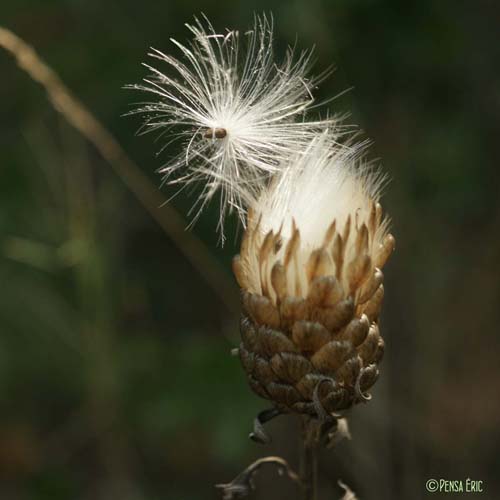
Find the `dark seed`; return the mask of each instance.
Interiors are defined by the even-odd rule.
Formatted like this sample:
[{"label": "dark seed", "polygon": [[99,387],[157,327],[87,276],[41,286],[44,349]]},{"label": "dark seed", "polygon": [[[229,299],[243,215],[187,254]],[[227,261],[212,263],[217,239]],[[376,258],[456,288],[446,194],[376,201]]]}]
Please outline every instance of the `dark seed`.
[{"label": "dark seed", "polygon": [[225,128],[208,128],[204,133],[203,137],[207,139],[222,139],[226,137],[227,136],[227,132]]}]

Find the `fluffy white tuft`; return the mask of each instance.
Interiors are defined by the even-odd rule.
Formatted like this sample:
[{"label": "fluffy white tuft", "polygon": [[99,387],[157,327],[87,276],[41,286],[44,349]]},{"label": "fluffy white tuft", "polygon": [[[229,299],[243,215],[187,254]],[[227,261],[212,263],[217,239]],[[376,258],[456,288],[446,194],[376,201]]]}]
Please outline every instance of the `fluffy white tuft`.
[{"label": "fluffy white tuft", "polygon": [[[349,148],[336,145],[329,133],[325,132],[312,140],[305,152],[294,156],[250,206],[248,228],[241,252],[241,265],[248,291],[261,294],[264,288],[271,290],[271,271],[276,263],[289,261],[290,252],[294,253],[294,264],[287,267],[287,281],[290,295],[307,296],[310,284],[307,274],[311,257],[318,251],[325,250],[330,256],[328,260],[332,273],[340,279],[345,290],[349,290],[349,276],[342,272],[343,265],[357,260],[360,254],[360,237],[365,229],[367,233],[366,247],[363,251],[376,263],[387,233],[388,220],[382,220],[381,206],[378,202],[384,178],[375,168],[364,162],[362,155],[365,148],[363,144]],[[334,258],[337,237],[339,239],[342,258]],[[271,251],[269,245],[276,247]],[[271,296],[276,299],[273,291]]]},{"label": "fluffy white tuft", "polygon": [[313,138],[328,127],[331,137],[340,134],[339,118],[329,118],[319,121],[305,121],[304,114],[313,104],[312,90],[328,72],[316,78],[310,77],[311,51],[297,54],[293,48],[289,48],[284,61],[278,64],[274,60],[272,19],[256,16],[253,29],[243,34],[236,31],[217,33],[205,17],[202,23],[196,19],[194,25],[186,25],[193,35],[193,39],[187,46],[171,39],[184,58],[180,60],[154,49],[150,56],[168,65],[172,75],[168,75],[149,65],[152,76],[133,88],[155,94],[160,101],[146,104],[135,111],[146,115],[145,131],[161,130],[169,134],[170,142],[177,140],[183,141],[183,151],[161,170],[169,181],[184,186],[198,180],[203,180],[204,191],[198,205],[199,211],[219,189],[221,198],[221,229],[226,209],[236,209],[244,222],[246,204],[258,194],[268,178],[278,172],[289,159],[304,150]]},{"label": "fluffy white tuft", "polygon": [[343,228],[349,216],[359,225],[368,221],[374,203],[378,203],[384,178],[378,171],[363,161],[362,154],[364,147],[363,143],[352,147],[340,147],[333,143],[330,133],[326,132],[311,141],[305,152],[290,159],[287,168],[282,169],[270,185],[253,204],[252,209],[261,220],[260,229],[263,234],[272,229],[275,234],[280,231],[283,238],[289,238],[294,224],[300,232],[302,244],[308,251],[321,246],[325,235],[331,223],[335,220],[337,229]]}]

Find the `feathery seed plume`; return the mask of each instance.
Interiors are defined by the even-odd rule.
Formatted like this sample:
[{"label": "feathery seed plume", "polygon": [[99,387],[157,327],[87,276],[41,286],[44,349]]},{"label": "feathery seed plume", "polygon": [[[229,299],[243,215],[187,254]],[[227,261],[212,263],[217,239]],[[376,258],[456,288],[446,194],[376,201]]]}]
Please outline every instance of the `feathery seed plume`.
[{"label": "feathery seed plume", "polygon": [[171,183],[183,186],[196,181],[203,181],[203,194],[197,202],[199,214],[204,205],[220,189],[221,215],[218,228],[222,230],[225,212],[235,208],[244,224],[247,204],[260,190],[263,183],[294,155],[299,154],[316,135],[329,127],[333,136],[341,134],[339,119],[334,117],[318,121],[306,121],[305,114],[313,105],[312,89],[330,72],[325,72],[317,77],[310,77],[311,51],[298,53],[291,47],[280,64],[274,60],[272,19],[256,15],[253,29],[243,34],[236,31],[217,32],[206,18],[187,26],[194,39],[187,45],[171,40],[182,55],[182,60],[153,49],[149,55],[167,65],[169,72],[165,73],[150,65],[145,65],[153,74],[141,84],[130,87],[155,95],[160,100],[143,105],[133,112],[145,115],[144,131],[160,130],[168,133],[171,141],[181,140],[184,147],[181,153],[160,170]]}]

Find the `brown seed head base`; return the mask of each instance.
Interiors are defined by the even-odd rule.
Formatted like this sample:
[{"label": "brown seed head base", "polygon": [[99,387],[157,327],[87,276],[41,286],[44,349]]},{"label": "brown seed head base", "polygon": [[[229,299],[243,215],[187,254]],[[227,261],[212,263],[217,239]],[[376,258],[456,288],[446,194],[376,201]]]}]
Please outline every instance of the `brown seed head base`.
[{"label": "brown seed head base", "polygon": [[[271,285],[268,289],[262,281],[262,294],[248,292],[248,252],[252,251],[249,241],[256,239],[254,232],[258,230],[258,225],[252,229],[250,224],[241,247],[241,255],[236,256],[233,263],[234,272],[242,289],[242,315],[240,328],[242,341],[239,348],[239,355],[251,387],[259,396],[272,401],[279,410],[321,417],[346,409],[359,402],[371,399],[367,392],[377,380],[379,373],[378,366],[384,353],[384,343],[379,331],[378,320],[384,295],[382,267],[394,249],[395,242],[392,235],[386,235],[376,248],[370,248],[376,228],[363,225],[352,229],[356,252],[351,251],[349,260],[344,263],[346,230],[327,239],[340,244],[312,251],[307,264],[308,292],[306,298],[286,295],[287,288],[283,282],[287,263],[276,259],[270,273]],[[267,245],[271,252],[278,252],[281,245],[279,235],[268,233],[258,245],[260,270],[266,265],[263,247]],[[321,266],[322,256],[328,249],[334,266]],[[377,212],[382,211],[377,203]]]}]

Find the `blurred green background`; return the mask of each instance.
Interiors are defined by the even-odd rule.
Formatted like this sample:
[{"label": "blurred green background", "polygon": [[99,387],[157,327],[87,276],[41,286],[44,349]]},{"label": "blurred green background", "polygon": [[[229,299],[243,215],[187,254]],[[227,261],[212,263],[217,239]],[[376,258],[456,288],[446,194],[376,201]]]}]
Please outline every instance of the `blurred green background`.
[{"label": "blurred green background", "polygon": [[[500,498],[500,374],[498,328],[500,320],[500,211],[499,194],[500,46],[498,39],[500,12],[497,2],[317,0],[239,2],[229,1],[3,0],[0,23],[27,40],[114,135],[157,187],[161,181],[155,171],[168,158],[151,136],[136,136],[140,118],[122,118],[141,97],[121,87],[138,81],[146,74],[141,65],[149,46],[171,51],[170,36],[184,41],[188,35],[183,25],[203,10],[218,28],[247,29],[255,10],[274,12],[279,53],[298,36],[299,47],[316,46],[317,72],[334,63],[338,70],[320,89],[319,98],[354,88],[330,105],[333,111],[352,112],[350,121],[358,124],[374,142],[371,152],[391,178],[383,202],[392,217],[398,250],[386,269],[386,294],[382,331],[388,348],[371,404],[355,408],[350,421],[353,440],[323,453],[321,464],[321,500],[340,498],[342,491],[335,482],[341,477],[363,500],[449,498],[425,492],[425,480],[432,478],[483,480],[483,498]],[[297,422],[283,417],[268,425],[274,444],[264,448],[246,439],[255,414],[267,405],[248,390],[241,368],[229,350],[238,343],[237,316],[184,256],[173,238],[162,230],[100,154],[53,109],[41,88],[20,71],[7,53],[0,51],[0,494],[2,500],[97,500],[219,499],[214,483],[229,481],[256,457],[277,452],[297,465]],[[220,266],[221,280],[232,280],[229,261],[239,247],[235,221],[229,223],[227,244],[220,249],[215,232],[217,205],[208,208],[192,231]],[[297,499],[297,491],[273,471],[261,472],[252,499]],[[170,205],[185,215],[193,200],[181,195]],[[235,284],[230,296],[239,300]]]}]

